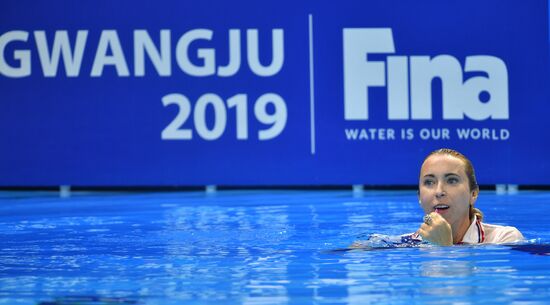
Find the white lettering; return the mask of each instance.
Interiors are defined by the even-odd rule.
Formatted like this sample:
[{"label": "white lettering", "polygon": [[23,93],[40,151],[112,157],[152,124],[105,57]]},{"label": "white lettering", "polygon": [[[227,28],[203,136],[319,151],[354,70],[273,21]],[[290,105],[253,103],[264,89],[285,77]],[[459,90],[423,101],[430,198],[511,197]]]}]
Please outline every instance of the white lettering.
[{"label": "white lettering", "polygon": [[351,140],[356,140],[358,137],[359,130],[357,129],[345,129],[346,139]]},{"label": "white lettering", "polygon": [[408,58],[405,56],[388,56],[387,62],[388,76],[388,120],[399,120],[408,119],[409,115],[409,101],[408,62]]},{"label": "white lettering", "polygon": [[[470,78],[464,84],[464,113],[470,118],[474,120],[483,120],[488,118],[499,119],[509,119],[508,82],[508,75],[505,63],[499,58],[492,56],[470,56],[466,58],[465,69],[466,72],[484,72],[488,74],[488,77],[480,76]],[[484,103],[480,103],[479,96],[484,91],[490,95],[490,100]]]},{"label": "white lettering", "polygon": [[345,129],[346,140],[395,140],[395,130],[392,128],[369,128],[367,129],[364,128],[360,129]]},{"label": "white lettering", "polygon": [[[104,30],[101,34],[99,43],[93,64],[91,74],[92,77],[98,77],[102,76],[104,66],[109,65],[114,65],[118,76],[129,76],[129,71],[120,42],[117,32],[113,30]],[[110,48],[112,55],[108,56],[107,53]]]},{"label": "white lettering", "polygon": [[[133,45],[123,49],[117,30],[102,30],[94,52],[85,52],[85,48],[89,45],[88,30],[78,30],[72,44],[67,30],[59,30],[51,35],[41,29],[33,32],[39,59],[44,77],[56,77],[61,65],[68,77],[78,77],[83,63],[92,63],[90,77],[101,77],[105,66],[114,66],[118,77],[131,76],[124,53],[133,51],[133,72],[135,77],[143,77],[146,73],[146,61],[149,60],[159,76],[172,76],[172,58],[175,57],[177,65],[182,72],[195,77],[215,76],[222,77],[231,77],[239,72],[244,55],[241,38],[242,34],[240,29],[229,29],[228,34],[228,48],[222,50],[228,54],[228,62],[224,65],[216,65],[216,47],[201,47],[206,43],[211,42],[214,34],[211,29],[191,29],[180,36],[173,51],[171,31],[167,29],[160,30],[159,40],[155,42],[146,29],[133,30]],[[260,56],[260,45],[264,48],[267,43],[259,44],[258,29],[246,29],[246,55],[250,71],[257,76],[270,77],[280,72],[284,63],[284,29],[272,29],[271,50],[271,62],[267,65],[261,64],[267,56]],[[31,76],[32,49],[15,49],[18,42],[28,42],[29,31],[10,31],[0,35],[0,75],[13,78]],[[84,54],[94,55],[93,60],[84,60]]]},{"label": "white lettering", "polygon": [[[247,108],[248,98],[246,94],[237,94],[227,99],[227,107],[221,97],[213,93],[206,93],[199,98],[193,108],[190,101],[184,94],[173,93],[163,96],[162,101],[164,106],[175,104],[179,109],[175,118],[165,127],[161,133],[162,140],[192,140],[193,130],[189,128],[183,128],[193,111],[193,123],[198,134],[202,139],[210,141],[219,139],[225,132],[228,119],[227,108],[235,108],[235,120],[237,121],[236,138],[240,140],[244,140],[248,139],[248,119]],[[284,130],[287,120],[287,111],[286,104],[283,98],[277,94],[273,93],[265,93],[258,98],[254,104],[254,114],[258,122],[268,126],[258,129],[258,139],[261,141],[270,140],[279,136]],[[213,111],[206,111],[211,108]]]},{"label": "white lettering", "polygon": [[441,79],[443,99],[443,119],[462,119],[462,112],[460,108],[462,83],[462,69],[457,59],[449,55],[440,55],[431,59],[427,56],[411,56],[411,107],[411,115],[413,119],[432,119],[432,80],[437,77]]},{"label": "white lettering", "polygon": [[450,138],[450,130],[446,128],[429,128],[431,129],[426,128],[422,128],[420,131],[420,138],[423,140],[431,139],[436,140],[449,140]]},{"label": "white lettering", "polygon": [[502,140],[508,140],[510,137],[510,133],[508,129],[504,129],[496,130],[498,129],[481,128],[483,129],[475,128],[458,128],[456,130],[459,140],[491,140],[495,141]]},{"label": "white lettering", "polygon": [[284,61],[284,33],[282,29],[272,29],[272,63],[268,66],[262,66],[259,57],[258,29],[249,29],[247,32],[247,55],[248,63],[251,69],[256,75],[266,77],[277,74],[282,68]]},{"label": "white lettering", "polygon": [[160,30],[160,51],[156,48],[147,31],[143,30],[134,30],[134,64],[135,76],[145,76],[145,53],[146,53],[160,76],[171,76],[170,34],[170,30]]},{"label": "white lettering", "polygon": [[395,52],[391,29],[355,29],[344,28],[343,33],[344,80],[345,120],[368,120],[368,88],[372,86],[385,86],[385,65],[381,62],[368,62],[368,54],[375,53],[391,53]]},{"label": "white lettering", "polygon": [[190,44],[196,40],[204,40],[211,41],[213,33],[210,29],[196,29],[187,32],[179,38],[176,48],[176,59],[182,71],[193,76],[209,76],[215,73],[215,49],[209,49],[201,48],[197,50],[197,57],[203,61],[203,65],[201,66],[196,65],[191,62],[188,56],[188,51]]},{"label": "white lettering", "polygon": [[51,55],[49,50],[45,31],[35,31],[34,36],[41,65],[45,77],[55,77],[57,74],[60,56],[63,57],[63,62],[67,77],[75,77],[79,75],[82,60],[87,39],[88,31],[84,30],[78,30],[74,51],[73,53],[69,40],[68,32],[64,30],[55,32],[54,40]]},{"label": "white lettering", "polygon": [[[344,28],[343,33],[344,93],[344,114],[346,120],[368,120],[369,96],[369,88],[385,86],[387,78],[388,120],[432,120],[432,83],[435,78],[441,79],[442,89],[442,116],[444,120],[461,120],[466,116],[472,120],[499,119],[508,119],[508,75],[505,63],[497,57],[485,55],[466,56],[464,72],[480,72],[485,75],[472,77],[464,81],[463,69],[458,59],[451,55],[425,56],[386,56],[386,62],[369,60],[370,55],[383,53],[390,54],[395,53],[392,31],[390,28]],[[485,102],[482,95],[490,98]]]},{"label": "white lettering", "polygon": [[10,31],[0,36],[0,74],[10,77],[16,78],[29,76],[31,73],[31,63],[30,59],[31,53],[29,50],[15,50],[13,54],[13,58],[18,61],[19,65],[18,67],[14,67],[9,65],[6,61],[4,55],[4,51],[6,47],[10,42],[17,41],[21,41],[26,42],[28,38],[28,32],[24,31]]},{"label": "white lettering", "polygon": [[237,29],[231,29],[229,32],[229,62],[227,66],[219,66],[217,74],[219,76],[226,77],[231,76],[236,74],[240,67],[241,61],[241,50],[240,46],[241,42],[240,37],[240,31]]}]

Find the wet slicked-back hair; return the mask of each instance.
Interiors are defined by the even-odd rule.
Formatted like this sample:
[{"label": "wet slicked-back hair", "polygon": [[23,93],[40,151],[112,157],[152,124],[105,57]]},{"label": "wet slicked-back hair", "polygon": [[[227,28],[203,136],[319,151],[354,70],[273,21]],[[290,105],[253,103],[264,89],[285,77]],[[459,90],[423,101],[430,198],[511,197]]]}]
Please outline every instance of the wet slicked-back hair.
[{"label": "wet slicked-back hair", "polygon": [[[471,161],[467,157],[461,153],[455,150],[447,148],[442,148],[431,152],[424,160],[424,162],[433,155],[449,155],[459,159],[463,161],[465,173],[468,179],[470,191],[475,191],[479,192],[479,187],[477,183],[477,180],[475,176],[475,171]],[[470,205],[470,220],[475,214],[480,221],[483,219],[483,213],[478,209],[473,207],[473,205]]]}]

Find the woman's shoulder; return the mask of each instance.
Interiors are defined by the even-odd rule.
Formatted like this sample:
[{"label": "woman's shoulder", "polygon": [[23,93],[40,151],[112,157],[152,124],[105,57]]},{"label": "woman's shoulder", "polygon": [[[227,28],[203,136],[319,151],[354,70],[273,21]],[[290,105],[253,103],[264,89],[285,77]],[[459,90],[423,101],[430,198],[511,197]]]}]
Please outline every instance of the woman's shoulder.
[{"label": "woman's shoulder", "polygon": [[515,227],[511,226],[506,226],[484,223],[482,221],[482,225],[485,236],[484,243],[511,243],[518,242],[524,240],[522,233]]}]

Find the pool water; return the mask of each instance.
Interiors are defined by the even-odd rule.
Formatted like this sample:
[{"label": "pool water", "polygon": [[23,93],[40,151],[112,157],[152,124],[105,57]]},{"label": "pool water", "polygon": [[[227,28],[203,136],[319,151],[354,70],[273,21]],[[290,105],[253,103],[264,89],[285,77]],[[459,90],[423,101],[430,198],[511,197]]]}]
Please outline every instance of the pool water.
[{"label": "pool water", "polygon": [[366,191],[362,195],[345,191],[220,191],[214,194],[199,192],[138,193],[76,192],[69,198],[59,198],[56,192],[0,192],[0,304],[360,304],[480,304],[542,304],[550,302],[550,229],[550,192],[522,191],[515,195],[498,195],[488,191],[481,193],[477,205],[486,215],[487,223],[515,225],[530,242],[520,247],[503,245],[401,248],[389,248],[366,251],[346,249],[352,242],[373,233],[396,235],[415,231],[423,219],[415,191]]}]

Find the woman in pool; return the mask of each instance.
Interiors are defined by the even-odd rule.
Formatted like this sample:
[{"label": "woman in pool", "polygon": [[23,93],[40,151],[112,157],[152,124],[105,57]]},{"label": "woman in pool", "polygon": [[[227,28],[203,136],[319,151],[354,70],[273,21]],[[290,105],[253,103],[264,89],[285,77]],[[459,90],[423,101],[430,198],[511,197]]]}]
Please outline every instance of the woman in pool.
[{"label": "woman in pool", "polygon": [[483,223],[483,213],[474,207],[479,191],[473,166],[469,159],[462,154],[452,149],[439,149],[429,154],[423,162],[420,173],[418,197],[421,206],[425,213],[424,222],[416,232],[409,237],[414,240],[421,239],[439,245],[491,243],[511,243],[521,241],[525,239],[517,228],[508,226],[502,226]]}]

